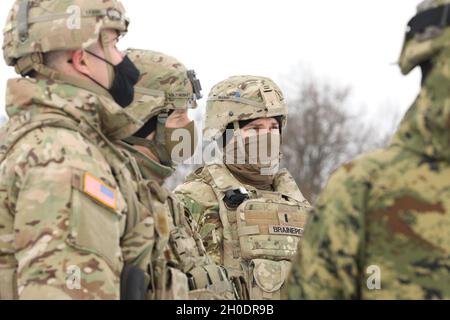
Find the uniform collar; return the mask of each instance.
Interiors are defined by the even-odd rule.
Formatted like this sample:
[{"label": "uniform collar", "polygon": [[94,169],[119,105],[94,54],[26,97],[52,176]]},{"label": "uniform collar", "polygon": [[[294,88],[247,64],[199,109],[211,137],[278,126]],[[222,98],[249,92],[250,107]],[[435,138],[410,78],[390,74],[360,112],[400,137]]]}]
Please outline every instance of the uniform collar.
[{"label": "uniform collar", "polygon": [[142,122],[134,118],[126,112],[111,99],[105,96],[96,94],[81,88],[66,84],[47,80],[40,80],[29,78],[18,78],[8,80],[6,95],[6,111],[11,120],[18,116],[32,119],[33,116],[45,114],[56,114],[67,116],[76,121],[85,121],[100,131],[110,139],[123,139],[135,133],[142,126]]}]

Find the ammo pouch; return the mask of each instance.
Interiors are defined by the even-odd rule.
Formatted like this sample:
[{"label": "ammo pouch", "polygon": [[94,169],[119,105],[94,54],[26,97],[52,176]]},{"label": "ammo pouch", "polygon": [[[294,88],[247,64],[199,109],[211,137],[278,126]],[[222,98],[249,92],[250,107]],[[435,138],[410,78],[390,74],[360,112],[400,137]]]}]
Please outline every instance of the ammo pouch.
[{"label": "ammo pouch", "polygon": [[189,287],[188,286],[188,280],[185,274],[179,270],[167,266],[165,262],[158,263],[154,270],[154,280],[156,288],[154,294],[151,298],[155,300],[188,300]]},{"label": "ammo pouch", "polygon": [[256,259],[263,259],[279,261],[284,260],[291,260],[295,255],[297,251],[298,243],[303,234],[304,226],[306,222],[306,215],[300,211],[299,206],[258,199],[245,201],[236,211],[237,229],[242,259],[249,261]]},{"label": "ammo pouch", "polygon": [[291,264],[289,261],[276,261],[260,259],[254,259],[249,264],[248,274],[249,294],[251,300],[281,300],[282,292],[286,287],[285,283],[288,276]]},{"label": "ammo pouch", "polygon": [[205,256],[205,250],[201,241],[195,234],[190,235],[185,225],[179,225],[172,228],[170,232],[169,244],[171,244],[171,248],[176,256],[184,271],[194,268],[198,260]]},{"label": "ammo pouch", "polygon": [[168,276],[169,283],[169,287],[167,291],[167,297],[164,299],[173,300],[189,300],[189,294],[188,281],[186,275],[178,269],[170,268],[168,269],[169,277]]},{"label": "ammo pouch", "polygon": [[188,279],[190,292],[190,296],[196,300],[208,300],[212,299],[217,300],[217,299],[224,300],[235,300],[235,291],[224,268],[213,264],[204,266],[197,267],[188,272]]}]

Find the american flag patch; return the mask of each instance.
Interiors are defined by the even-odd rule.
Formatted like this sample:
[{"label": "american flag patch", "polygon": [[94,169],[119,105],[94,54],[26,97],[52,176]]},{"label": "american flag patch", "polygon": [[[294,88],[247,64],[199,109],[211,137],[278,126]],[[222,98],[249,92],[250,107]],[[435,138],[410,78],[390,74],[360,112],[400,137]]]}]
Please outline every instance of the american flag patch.
[{"label": "american flag patch", "polygon": [[86,194],[108,207],[116,210],[117,205],[116,198],[116,190],[108,186],[100,180],[88,173],[85,173],[84,178],[84,185],[83,189]]}]

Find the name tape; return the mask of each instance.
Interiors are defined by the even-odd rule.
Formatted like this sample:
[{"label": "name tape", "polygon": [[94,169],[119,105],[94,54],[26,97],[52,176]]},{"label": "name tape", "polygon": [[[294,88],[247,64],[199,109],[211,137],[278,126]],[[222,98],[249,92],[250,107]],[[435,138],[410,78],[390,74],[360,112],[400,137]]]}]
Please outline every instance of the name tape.
[{"label": "name tape", "polygon": [[304,229],[302,228],[290,226],[275,226],[271,225],[270,227],[269,225],[269,233],[273,235],[285,235],[296,236],[300,237],[304,234]]}]

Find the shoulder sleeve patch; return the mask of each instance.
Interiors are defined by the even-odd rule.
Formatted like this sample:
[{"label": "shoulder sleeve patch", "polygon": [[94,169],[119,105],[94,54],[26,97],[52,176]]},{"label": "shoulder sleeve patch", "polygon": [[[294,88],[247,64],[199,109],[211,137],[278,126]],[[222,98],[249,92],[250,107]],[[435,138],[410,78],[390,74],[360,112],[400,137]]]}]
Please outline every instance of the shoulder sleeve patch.
[{"label": "shoulder sleeve patch", "polygon": [[83,179],[83,192],[95,200],[112,209],[116,211],[117,205],[117,191],[89,173],[85,173]]}]

